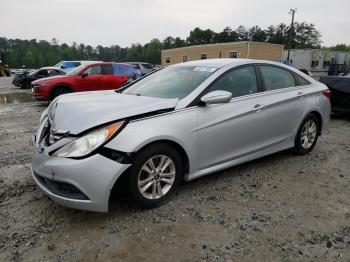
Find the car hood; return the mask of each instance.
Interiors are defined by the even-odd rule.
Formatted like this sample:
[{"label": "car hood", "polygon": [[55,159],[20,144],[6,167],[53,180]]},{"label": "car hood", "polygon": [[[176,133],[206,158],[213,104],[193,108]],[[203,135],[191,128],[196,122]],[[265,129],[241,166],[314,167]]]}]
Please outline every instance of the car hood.
[{"label": "car hood", "polygon": [[95,91],[93,92],[84,92],[64,95],[59,97],[52,102],[48,109],[48,114],[52,122],[52,128],[59,133],[65,133],[69,132],[69,134],[76,135],[84,131],[97,126],[119,120],[148,113],[157,112],[161,110],[174,109],[179,99],[169,99],[121,94],[114,91]]},{"label": "car hood", "polygon": [[70,76],[64,75],[58,75],[56,76],[47,77],[36,80],[32,82],[32,84],[36,84],[41,82],[45,82],[58,79],[62,78],[66,78]]}]

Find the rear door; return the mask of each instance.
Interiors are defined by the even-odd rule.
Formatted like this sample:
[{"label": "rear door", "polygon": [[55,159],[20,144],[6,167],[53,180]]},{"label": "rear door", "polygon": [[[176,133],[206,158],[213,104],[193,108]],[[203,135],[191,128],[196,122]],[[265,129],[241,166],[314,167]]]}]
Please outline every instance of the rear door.
[{"label": "rear door", "polygon": [[259,70],[265,98],[263,102],[266,115],[267,130],[266,134],[269,144],[281,143],[290,139],[294,141],[294,137],[301,122],[306,108],[305,87],[297,81],[295,73],[281,67],[269,65],[260,65]]},{"label": "rear door", "polygon": [[232,93],[233,97],[229,103],[207,105],[198,108],[198,122],[199,150],[198,165],[199,169],[203,169],[236,159],[255,152],[266,145],[266,140],[260,135],[266,128],[265,115],[262,105],[265,99],[261,94],[257,79],[255,67],[251,65],[234,69],[220,77],[207,91],[224,90]]},{"label": "rear door", "polygon": [[101,65],[102,80],[101,85],[99,88],[100,90],[104,90],[115,89],[117,84],[117,83],[116,79],[113,73],[113,69],[111,64],[104,64],[106,65]]}]

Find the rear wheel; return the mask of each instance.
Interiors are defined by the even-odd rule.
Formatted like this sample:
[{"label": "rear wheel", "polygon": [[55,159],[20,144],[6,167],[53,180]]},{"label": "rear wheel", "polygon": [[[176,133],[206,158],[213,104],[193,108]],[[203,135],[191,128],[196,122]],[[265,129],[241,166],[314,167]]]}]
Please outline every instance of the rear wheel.
[{"label": "rear wheel", "polygon": [[141,151],[135,159],[133,166],[131,168],[130,173],[127,179],[127,184],[128,196],[131,201],[138,206],[144,208],[149,208],[156,207],[167,201],[172,194],[176,191],[183,176],[183,164],[179,153],[172,147],[166,144],[154,144]]},{"label": "rear wheel", "polygon": [[308,114],[301,124],[298,131],[297,135],[295,139],[295,145],[294,149],[298,154],[303,155],[308,153],[312,151],[313,148],[316,144],[320,131],[320,122],[318,118],[313,114]]},{"label": "rear wheel", "polygon": [[71,90],[67,87],[57,87],[52,91],[51,96],[51,101],[55,99],[57,97],[64,94],[71,93]]}]

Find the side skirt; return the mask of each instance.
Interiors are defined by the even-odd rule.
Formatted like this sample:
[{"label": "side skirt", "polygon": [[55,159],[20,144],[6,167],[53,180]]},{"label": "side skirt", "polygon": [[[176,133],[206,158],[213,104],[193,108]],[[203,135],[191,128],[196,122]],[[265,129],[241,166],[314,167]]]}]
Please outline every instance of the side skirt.
[{"label": "side skirt", "polygon": [[190,181],[206,175],[226,169],[246,162],[253,160],[281,151],[295,147],[294,146],[294,138],[290,138],[290,139],[284,141],[280,143],[274,145],[270,147],[264,149],[260,151],[256,151],[252,153],[226,162],[200,170],[196,171],[197,172],[190,173],[185,176],[185,181]]}]

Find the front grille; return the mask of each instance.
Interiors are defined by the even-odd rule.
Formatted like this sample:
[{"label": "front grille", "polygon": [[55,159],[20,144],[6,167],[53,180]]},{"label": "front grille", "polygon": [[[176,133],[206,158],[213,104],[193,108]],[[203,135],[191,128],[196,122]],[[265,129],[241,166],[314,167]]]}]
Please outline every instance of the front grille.
[{"label": "front grille", "polygon": [[81,200],[89,200],[89,198],[75,186],[71,184],[68,183],[55,181],[38,175],[34,174],[36,178],[40,181],[41,184],[51,192],[54,194],[67,198]]}]

